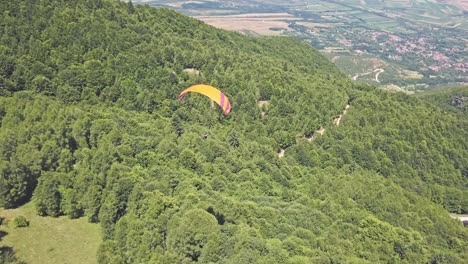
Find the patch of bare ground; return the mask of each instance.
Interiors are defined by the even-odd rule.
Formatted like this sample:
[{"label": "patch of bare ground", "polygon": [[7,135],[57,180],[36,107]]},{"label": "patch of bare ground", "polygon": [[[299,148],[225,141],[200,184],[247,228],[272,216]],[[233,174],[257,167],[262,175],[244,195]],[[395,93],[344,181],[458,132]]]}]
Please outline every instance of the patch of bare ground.
[{"label": "patch of bare ground", "polygon": [[280,149],[278,153],[278,157],[280,158],[284,157],[285,151],[284,149]]},{"label": "patch of bare ground", "polygon": [[468,222],[468,214],[463,214],[465,215],[459,214],[450,214],[450,217],[454,219],[461,220],[459,221],[466,222],[464,221]]},{"label": "patch of bare ground", "polygon": [[324,134],[325,132],[325,128],[321,127],[319,129],[314,132],[311,136],[305,138],[310,142],[314,140],[320,135],[320,136]]},{"label": "patch of bare ground", "polygon": [[[269,102],[268,100],[261,100],[257,101],[258,106],[263,110],[264,109],[268,106]],[[265,113],[267,112],[263,111],[261,113],[262,118],[267,114]]]},{"label": "patch of bare ground", "polygon": [[257,102],[257,103],[259,107],[268,106],[269,102],[268,100],[260,100],[258,101]]},{"label": "patch of bare ground", "polygon": [[339,126],[341,121],[343,117],[347,112],[350,106],[351,105],[347,104],[342,114],[340,115],[335,119],[334,119],[333,123],[337,126]]},{"label": "patch of bare ground", "polygon": [[200,71],[193,68],[187,68],[182,71],[189,73],[187,74],[190,74],[198,76],[200,75]]}]

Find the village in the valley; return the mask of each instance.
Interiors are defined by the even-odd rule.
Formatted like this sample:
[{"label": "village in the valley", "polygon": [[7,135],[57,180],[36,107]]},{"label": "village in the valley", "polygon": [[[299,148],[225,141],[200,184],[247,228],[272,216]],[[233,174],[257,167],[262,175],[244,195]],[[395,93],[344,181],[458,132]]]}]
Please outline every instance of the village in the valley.
[{"label": "village in the valley", "polygon": [[144,4],[171,8],[199,19],[213,26],[250,35],[284,35],[298,37],[320,50],[345,73],[355,80],[366,82],[383,87],[393,87],[410,93],[449,85],[468,84],[468,5],[465,1],[449,0],[442,1],[412,0],[368,1],[364,0],[308,0],[276,1],[243,0],[234,2],[230,1],[181,1],[175,0],[161,1],[143,0]]}]

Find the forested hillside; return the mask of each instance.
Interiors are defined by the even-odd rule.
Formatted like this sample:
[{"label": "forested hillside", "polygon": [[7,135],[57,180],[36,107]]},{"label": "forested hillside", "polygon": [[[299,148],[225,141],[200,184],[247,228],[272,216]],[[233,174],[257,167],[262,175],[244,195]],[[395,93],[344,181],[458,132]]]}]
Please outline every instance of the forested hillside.
[{"label": "forested hillside", "polygon": [[465,118],[468,118],[468,86],[464,86],[460,87],[455,87],[447,89],[438,90],[430,92],[424,93],[420,93],[414,95],[420,98],[440,107],[441,108],[446,111],[457,113],[465,116]]},{"label": "forested hillside", "polygon": [[[271,37],[249,37],[217,29],[169,10],[109,0],[95,1],[6,1],[0,5],[0,207],[15,208],[32,199],[40,216],[87,217],[90,222],[100,222],[104,241],[98,250],[98,262],[106,263],[461,263],[468,258],[468,231],[461,223],[449,217],[448,212],[468,213],[468,120],[463,116],[447,112],[418,98],[377,90],[373,87],[353,83],[308,44],[291,38]],[[226,116],[203,96],[189,95],[181,102],[176,101],[179,92],[196,83],[208,83],[221,89],[232,101],[232,112]],[[350,104],[338,127],[332,122]],[[313,135],[320,127],[327,128],[323,136]],[[279,158],[278,149],[286,149],[285,157]]]}]

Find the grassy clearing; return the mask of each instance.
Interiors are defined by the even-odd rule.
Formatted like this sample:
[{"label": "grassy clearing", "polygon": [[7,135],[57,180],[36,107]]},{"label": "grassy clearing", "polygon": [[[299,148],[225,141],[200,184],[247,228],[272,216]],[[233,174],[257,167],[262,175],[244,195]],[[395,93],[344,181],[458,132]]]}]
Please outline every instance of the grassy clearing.
[{"label": "grassy clearing", "polygon": [[[36,214],[33,204],[30,203],[20,208],[7,210],[0,209],[0,217],[4,219],[0,230],[7,233],[4,237],[0,239],[0,246],[8,246],[13,248],[18,258],[31,264],[38,263],[46,263],[50,264],[59,263],[66,263],[70,264],[79,263],[96,263],[96,254],[98,247],[101,242],[99,225],[88,223],[86,218],[72,220],[66,217],[53,218],[51,217],[41,217]],[[24,216],[30,222],[29,227],[21,228],[15,228],[13,224],[14,218],[20,215]]]}]

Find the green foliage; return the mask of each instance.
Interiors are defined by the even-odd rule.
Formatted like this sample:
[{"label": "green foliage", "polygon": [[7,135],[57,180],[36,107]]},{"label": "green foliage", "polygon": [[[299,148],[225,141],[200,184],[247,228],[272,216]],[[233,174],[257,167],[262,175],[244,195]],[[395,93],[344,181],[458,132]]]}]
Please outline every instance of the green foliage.
[{"label": "green foliage", "polygon": [[15,255],[15,253],[11,247],[3,246],[1,247],[0,248],[0,263],[3,264],[24,264],[25,262],[18,259]]},{"label": "green foliage", "polygon": [[205,211],[200,209],[194,209],[186,212],[182,217],[174,216],[168,221],[168,232],[167,236],[168,250],[169,250],[179,255],[183,258],[188,258],[196,262],[204,252],[211,250],[210,247],[216,246],[220,230],[216,218],[212,215]]},{"label": "green foliage", "polygon": [[59,190],[59,181],[60,175],[54,175],[50,172],[51,176],[46,174],[41,177],[38,184],[37,188],[35,190],[34,197],[36,204],[36,208],[39,215],[44,216],[51,216],[56,217],[61,214],[61,202],[62,196]]},{"label": "green foliage", "polygon": [[[7,1],[0,9],[5,16],[0,43],[2,53],[0,112],[0,206],[17,207],[32,198],[40,215],[78,217],[85,215],[90,222],[101,222],[103,241],[98,252],[99,263],[320,263],[341,262],[374,263],[378,262],[413,263],[441,262],[462,263],[468,256],[467,232],[461,224],[449,218],[447,212],[467,212],[467,120],[402,94],[391,94],[366,85],[355,85],[306,43],[289,38],[252,37],[221,31],[171,11],[115,1],[55,1]],[[201,82],[219,87],[232,99],[233,111],[225,117],[218,108],[211,108],[207,99],[194,95],[177,102],[177,95],[184,87]],[[350,108],[337,128],[333,122],[349,102]],[[277,156],[279,147],[287,150],[284,159]],[[327,128],[323,136],[313,133],[321,127]],[[259,107],[259,100],[268,100],[267,106]],[[198,70],[199,74],[187,73],[186,69]],[[313,142],[302,139],[313,135]]]},{"label": "green foliage", "polygon": [[27,201],[34,186],[34,179],[29,178],[30,173],[29,173],[27,168],[23,167],[19,168],[11,168],[9,164],[2,168],[2,177],[0,180],[0,192],[2,199],[0,205],[6,208],[12,208],[17,206]]},{"label": "green foliage", "polygon": [[432,103],[438,106],[442,109],[446,111],[463,114],[466,117],[468,117],[468,86],[463,86],[459,87],[452,87],[444,89],[428,92],[415,94],[415,96]]},{"label": "green foliage", "polygon": [[14,227],[18,228],[27,227],[29,226],[29,222],[25,217],[20,215],[21,216],[17,216],[14,220],[13,223]]},{"label": "green foliage", "polygon": [[[442,205],[450,211],[460,213],[468,210],[468,206],[462,195],[466,193],[465,182],[466,158],[468,154],[464,138],[468,137],[467,130],[468,124],[465,118],[447,114],[418,100],[404,95],[376,91],[365,93],[352,102],[352,108],[344,119],[345,125],[330,131],[328,135],[320,145],[315,145],[312,149],[319,152],[323,158],[322,162],[326,164],[327,160],[337,161],[333,157],[340,157],[338,164],[355,163],[363,168],[375,171],[384,176],[392,179],[403,187],[418,193]],[[331,151],[335,156],[325,155]],[[343,155],[348,151],[352,156]]]}]

